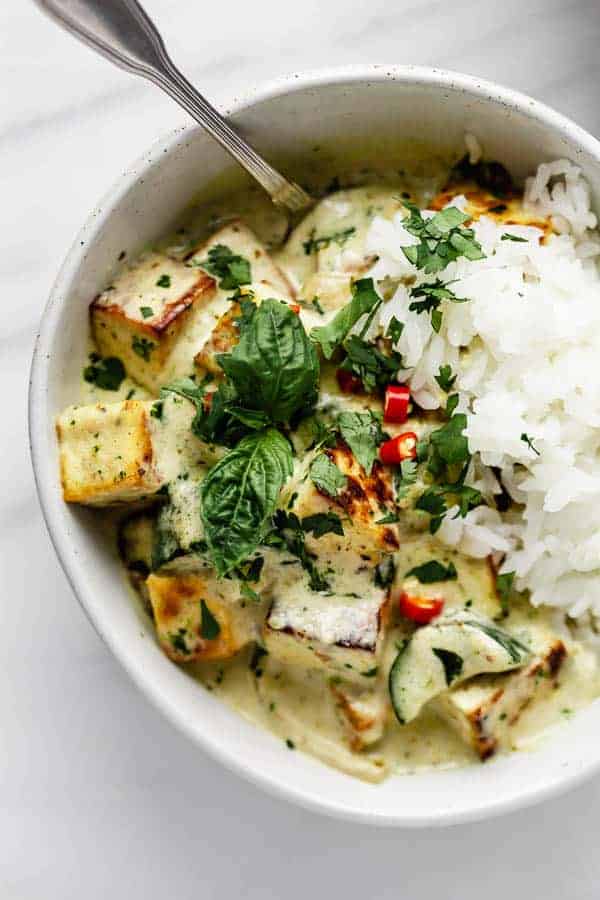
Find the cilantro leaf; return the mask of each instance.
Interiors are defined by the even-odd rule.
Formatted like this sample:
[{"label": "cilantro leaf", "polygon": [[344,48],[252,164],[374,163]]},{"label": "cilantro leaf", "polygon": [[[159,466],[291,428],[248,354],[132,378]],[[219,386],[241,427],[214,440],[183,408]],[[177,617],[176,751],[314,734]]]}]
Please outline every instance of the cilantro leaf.
[{"label": "cilantro leaf", "polygon": [[470,457],[467,438],[462,434],[467,424],[467,416],[463,413],[457,413],[452,415],[450,419],[445,425],[431,433],[430,442],[438,459],[443,461],[447,465],[464,464]]},{"label": "cilantro leaf", "polygon": [[395,473],[395,482],[396,495],[398,500],[402,499],[408,492],[410,486],[415,484],[417,477],[417,464],[414,460],[408,459],[402,461]]},{"label": "cilantro leaf", "polygon": [[305,534],[301,522],[294,513],[277,510],[273,517],[273,524],[276,530],[270,544],[286,550],[298,559],[302,567],[309,574],[309,587],[315,591],[323,591],[329,589],[329,584],[325,578],[318,569],[314,561],[316,557],[308,551],[305,544]]},{"label": "cilantro leaf", "polygon": [[424,564],[414,567],[406,573],[406,577],[414,576],[421,584],[428,584],[450,580],[456,580],[457,576],[457,570],[451,561],[447,567],[436,560],[430,560]]},{"label": "cilantro leaf", "polygon": [[525,433],[521,433],[520,440],[527,444],[527,445],[537,456],[541,455],[539,450],[535,447],[533,443],[533,439]]},{"label": "cilantro leaf", "polygon": [[315,538],[319,538],[329,533],[333,533],[343,537],[344,533],[342,522],[339,516],[331,511],[326,513],[318,513],[308,516],[302,518],[301,523],[302,530],[307,533],[312,533]]},{"label": "cilantro leaf", "polygon": [[171,276],[167,274],[161,274],[156,283],[156,286],[165,288],[169,288],[171,285]]},{"label": "cilantro leaf", "polygon": [[528,242],[528,239],[516,235],[505,233],[501,237],[501,241],[524,242]]},{"label": "cilantro leaf", "polygon": [[401,248],[411,263],[428,274],[434,274],[446,268],[449,263],[462,256],[470,260],[478,260],[484,258],[481,246],[476,240],[472,229],[462,227],[469,217],[456,207],[450,206],[436,213],[430,218],[424,219],[420,210],[414,203],[404,201],[409,214],[402,222],[408,232],[419,239],[419,244]]},{"label": "cilantro leaf", "polygon": [[353,412],[344,412],[339,415],[337,422],[342,437],[366,473],[370,475],[375,461],[378,455],[378,449],[384,438],[379,418],[373,411],[363,413]]},{"label": "cilantro leaf", "polygon": [[374,393],[377,389],[383,390],[394,378],[399,369],[402,368],[402,356],[394,351],[389,355],[383,354],[375,345],[365,341],[357,335],[350,335],[343,345],[347,355],[339,368],[345,371],[349,371],[361,379],[364,390],[368,393]]},{"label": "cilantro leaf", "polygon": [[388,324],[386,332],[386,337],[390,338],[393,344],[396,344],[400,338],[404,329],[404,323],[400,321],[393,315]]},{"label": "cilantro leaf", "polygon": [[368,314],[382,302],[374,287],[373,278],[356,280],[352,286],[352,298],[335,316],[327,325],[313,328],[310,334],[311,340],[319,345],[323,354],[326,359],[331,359],[336,349],[344,340],[363,315]]},{"label": "cilantro leaf", "polygon": [[140,306],[139,310],[143,318],[146,319],[151,317],[155,314],[152,308],[147,306]]},{"label": "cilantro leaf", "polygon": [[439,369],[439,374],[434,378],[440,387],[444,392],[449,393],[452,389],[458,375],[452,373],[451,365],[442,365]]},{"label": "cilantro leaf", "polygon": [[193,260],[193,264],[201,267],[219,279],[219,287],[225,290],[232,290],[241,286],[252,283],[250,262],[246,258],[235,254],[227,245],[217,244],[209,249],[208,258],[202,261]]},{"label": "cilantro leaf", "polygon": [[317,456],[313,461],[309,470],[310,477],[317,489],[333,499],[334,499],[347,487],[347,478],[338,467],[327,455],[323,453]]},{"label": "cilantro leaf", "polygon": [[94,384],[101,389],[106,390],[115,391],[119,389],[122,382],[126,377],[126,370],[121,360],[117,357],[111,357],[101,358],[95,357],[93,362],[84,369],[83,373],[83,377],[86,382]]},{"label": "cilantro leaf", "polygon": [[388,512],[379,519],[375,521],[375,525],[380,525],[395,524],[399,522],[399,517],[397,513],[393,512]]},{"label": "cilantro leaf", "polygon": [[214,640],[219,636],[221,629],[218,621],[208,607],[204,599],[201,599],[201,619],[200,634],[203,639],[208,640]]},{"label": "cilantro leaf", "polygon": [[341,248],[356,231],[356,227],[352,226],[342,230],[326,235],[315,237],[316,229],[312,230],[308,240],[303,243],[303,248],[306,255],[316,253],[320,250],[328,247],[333,243],[337,244]]},{"label": "cilantro leaf", "polygon": [[509,602],[513,589],[513,585],[516,573],[514,571],[496,575],[496,589],[498,594],[503,615],[508,615],[509,609]]},{"label": "cilantro leaf", "polygon": [[439,334],[442,322],[442,313],[439,308],[442,301],[446,300],[457,303],[469,302],[469,298],[458,297],[449,289],[448,284],[437,278],[434,282],[424,283],[411,289],[410,296],[417,298],[424,298],[413,300],[409,306],[409,311],[413,311],[419,314],[426,312],[430,312],[432,328]]},{"label": "cilantro leaf", "polygon": [[138,335],[134,335],[132,339],[132,344],[131,344],[133,351],[145,361],[149,361],[152,353],[156,348],[156,344],[144,337],[139,337]]}]

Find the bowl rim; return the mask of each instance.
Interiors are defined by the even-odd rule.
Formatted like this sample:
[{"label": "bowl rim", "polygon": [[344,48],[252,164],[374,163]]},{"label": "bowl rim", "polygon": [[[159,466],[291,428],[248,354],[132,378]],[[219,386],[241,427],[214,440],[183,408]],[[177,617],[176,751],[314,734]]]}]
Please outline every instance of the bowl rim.
[{"label": "bowl rim", "polygon": [[[47,377],[56,326],[62,302],[96,233],[137,179],[162,154],[172,152],[183,136],[201,128],[191,123],[172,130],[152,143],[109,188],[79,230],[60,268],[42,313],[34,348],[29,380],[28,403],[29,444],[36,489],[47,530],[58,559],[76,598],[99,635],[142,693],[168,720],[212,757],[242,777],[273,795],[294,802],[307,809],[348,821],[379,826],[414,827],[444,826],[493,818],[562,794],[591,777],[600,770],[600,756],[570,770],[567,766],[561,774],[512,798],[499,797],[485,806],[459,810],[445,809],[435,814],[421,815],[399,812],[393,814],[338,807],[335,802],[304,790],[280,777],[248,765],[232,754],[228,754],[205,733],[201,734],[169,702],[158,685],[121,650],[110,631],[102,627],[87,600],[87,586],[76,551],[64,533],[59,514],[60,505],[52,489],[57,477],[47,429]],[[233,115],[276,97],[307,89],[340,84],[394,82],[415,86],[432,86],[499,103],[564,136],[600,162],[600,142],[569,118],[525,94],[478,77],[432,67],[374,64],[359,64],[319,68],[272,79],[220,104],[226,115]]]}]

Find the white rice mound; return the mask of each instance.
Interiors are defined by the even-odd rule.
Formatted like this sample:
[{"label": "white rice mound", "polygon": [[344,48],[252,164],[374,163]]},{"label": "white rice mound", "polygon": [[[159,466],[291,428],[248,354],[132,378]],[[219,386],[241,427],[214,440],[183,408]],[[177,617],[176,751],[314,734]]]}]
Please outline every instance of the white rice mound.
[{"label": "white rice mound", "polygon": [[[590,192],[580,170],[567,159],[541,165],[525,185],[524,204],[538,217],[550,217],[556,233],[542,246],[542,231],[533,227],[497,225],[492,218],[483,217],[473,225],[486,259],[472,262],[461,257],[436,276],[424,275],[408,262],[400,248],[418,242],[403,228],[401,212],[391,221],[376,217],[367,235],[367,251],[379,257],[369,274],[376,279],[415,276],[417,284],[434,280],[453,281],[452,290],[469,303],[442,302],[443,320],[439,335],[432,330],[429,315],[409,312],[409,290],[401,283],[391,300],[383,304],[376,327],[385,328],[393,315],[406,325],[396,347],[407,366],[398,379],[409,384],[416,402],[426,409],[436,409],[447,400],[434,379],[445,363],[457,374],[458,410],[467,413],[467,438],[473,455],[467,480],[489,499],[501,489],[491,468],[498,467],[503,485],[519,506],[503,516],[485,504],[469,512],[466,518],[453,518],[455,510],[449,510],[437,535],[443,542],[475,557],[505,553],[502,572],[516,571],[516,588],[530,591],[531,603],[560,607],[576,618],[590,611],[600,616],[600,276],[597,265],[600,248],[596,218],[590,208]],[[505,233],[525,238],[526,243],[500,239]],[[528,434],[539,455],[520,437]],[[453,204],[464,209],[465,199],[458,197]],[[478,150],[473,142],[469,148],[473,157]]]}]

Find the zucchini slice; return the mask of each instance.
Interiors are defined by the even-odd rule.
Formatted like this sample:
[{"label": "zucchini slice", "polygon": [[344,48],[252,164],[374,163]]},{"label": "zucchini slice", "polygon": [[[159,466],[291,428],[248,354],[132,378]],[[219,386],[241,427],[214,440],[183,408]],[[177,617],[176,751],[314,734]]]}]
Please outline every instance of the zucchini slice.
[{"label": "zucchini slice", "polygon": [[398,654],[391,668],[389,678],[389,691],[395,714],[402,725],[413,720],[428,701],[454,685],[481,673],[498,673],[521,667],[532,657],[529,649],[506,631],[499,628],[489,619],[462,610],[441,616],[429,625],[418,629]]}]

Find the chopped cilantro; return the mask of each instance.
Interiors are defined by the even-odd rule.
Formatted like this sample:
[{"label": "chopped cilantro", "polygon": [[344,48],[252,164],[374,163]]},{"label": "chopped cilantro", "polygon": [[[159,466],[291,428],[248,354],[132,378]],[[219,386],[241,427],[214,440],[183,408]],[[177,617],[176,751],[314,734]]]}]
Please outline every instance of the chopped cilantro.
[{"label": "chopped cilantro", "polygon": [[397,513],[393,512],[388,512],[383,516],[379,519],[375,521],[375,525],[381,525],[394,524],[399,522],[399,517]]},{"label": "chopped cilantro", "polygon": [[434,274],[446,268],[449,263],[462,256],[470,260],[478,260],[484,258],[481,246],[475,239],[473,229],[462,227],[470,217],[452,205],[436,213],[430,218],[424,219],[418,207],[409,201],[404,201],[409,214],[402,222],[408,232],[419,239],[419,244],[402,248],[405,255],[411,263],[428,274]]},{"label": "chopped cilantro", "polygon": [[270,545],[285,550],[298,559],[302,567],[309,574],[309,585],[312,590],[317,591],[328,590],[329,584],[326,579],[318,569],[314,562],[315,556],[307,550],[305,543],[305,535],[302,524],[296,515],[282,510],[277,510],[273,518],[273,523],[275,530],[267,541]]},{"label": "chopped cilantro", "polygon": [[457,577],[457,571],[452,561],[446,566],[436,560],[431,560],[421,565],[414,567],[406,573],[406,577],[414,576],[421,584],[427,584],[450,580],[455,580]]},{"label": "chopped cilantro", "polygon": [[328,247],[334,243],[341,248],[356,231],[356,227],[352,226],[351,227],[326,235],[315,237],[316,231],[317,230],[313,229],[307,241],[303,242],[303,248],[306,255],[310,255]]},{"label": "chopped cilantro", "polygon": [[144,337],[140,337],[136,335],[132,340],[132,348],[134,352],[146,361],[149,361],[150,357],[156,346],[153,342]]},{"label": "chopped cilantro", "polygon": [[521,433],[520,440],[527,444],[527,445],[537,456],[541,455],[539,450],[535,447],[533,443],[533,439],[525,433]]},{"label": "chopped cilantro", "polygon": [[515,571],[514,571],[496,575],[496,588],[500,602],[502,612],[504,616],[508,615],[509,609],[509,602],[512,592],[515,575]]},{"label": "chopped cilantro", "polygon": [[150,411],[150,415],[158,420],[162,420],[163,412],[163,400],[157,400],[152,406]]},{"label": "chopped cilantro", "polygon": [[157,287],[168,288],[171,286],[171,276],[167,274],[162,274],[157,281],[156,284]]},{"label": "chopped cilantro", "polygon": [[524,242],[528,242],[528,239],[516,235],[505,233],[501,237],[501,241]]},{"label": "chopped cilantro", "polygon": [[324,310],[319,300],[318,296],[314,296],[311,302],[311,303],[320,315],[325,315]]},{"label": "chopped cilantro", "polygon": [[139,308],[142,317],[145,319],[152,317],[154,313],[152,308],[147,306],[143,306]]},{"label": "chopped cilantro", "polygon": [[386,337],[390,338],[393,344],[397,343],[401,336],[404,328],[404,323],[400,321],[394,316],[393,316],[388,324],[386,332]]},{"label": "chopped cilantro", "polygon": [[200,636],[206,640],[213,640],[217,638],[221,630],[219,623],[208,607],[204,599],[201,599],[201,619]]},{"label": "chopped cilantro", "polygon": [[116,357],[109,357],[102,359],[95,354],[92,363],[85,368],[83,372],[83,377],[86,382],[94,384],[101,389],[114,391],[118,390],[122,382],[126,376],[126,372],[122,361]]},{"label": "chopped cilantro", "polygon": [[439,374],[434,378],[440,387],[444,392],[449,393],[452,389],[458,375],[452,373],[451,365],[442,365],[439,369]]},{"label": "chopped cilantro", "polygon": [[234,254],[230,248],[225,245],[217,244],[208,250],[208,259],[201,261],[194,260],[194,264],[200,266],[219,279],[219,287],[225,290],[232,290],[241,286],[252,283],[250,262],[242,256]]},{"label": "chopped cilantro", "polygon": [[446,283],[437,278],[434,282],[424,283],[411,289],[410,296],[414,298],[423,298],[413,300],[409,306],[409,311],[413,311],[418,314],[430,312],[432,327],[437,334],[440,330],[442,321],[442,313],[439,308],[442,301],[447,300],[456,303],[469,302],[469,298],[457,297],[449,287],[450,282]]}]

